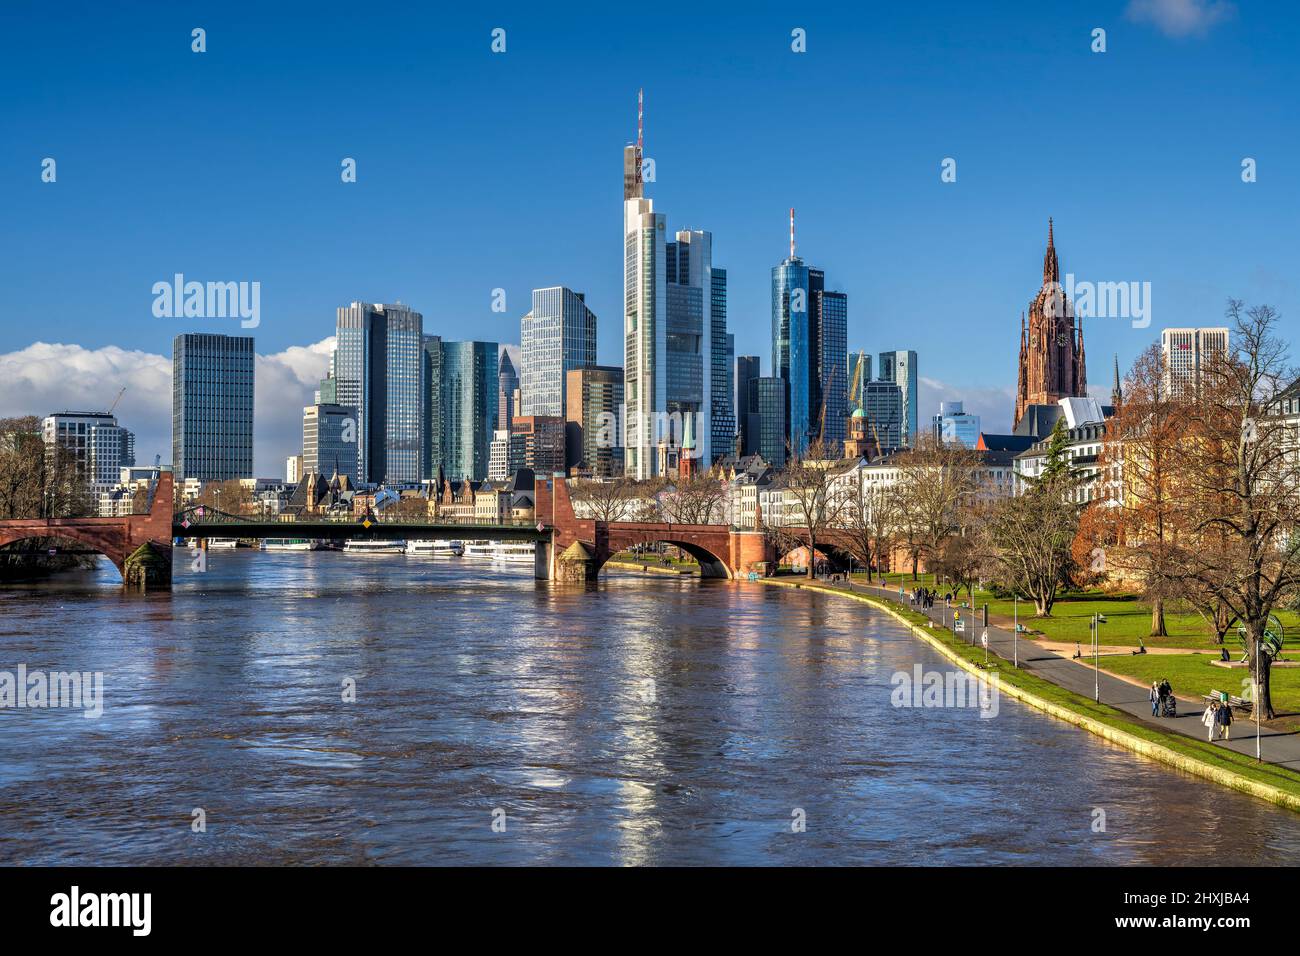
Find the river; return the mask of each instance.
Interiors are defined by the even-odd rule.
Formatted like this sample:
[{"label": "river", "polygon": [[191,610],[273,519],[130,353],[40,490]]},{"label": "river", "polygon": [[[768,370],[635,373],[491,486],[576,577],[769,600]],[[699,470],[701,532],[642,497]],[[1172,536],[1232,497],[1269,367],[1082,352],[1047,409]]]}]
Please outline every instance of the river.
[{"label": "river", "polygon": [[1003,697],[990,720],[971,707],[892,707],[893,674],[952,668],[891,619],[855,602],[788,589],[612,571],[587,590],[536,583],[528,566],[498,566],[476,559],[213,550],[200,574],[178,548],[173,591],[145,596],[124,594],[112,565],[0,591],[0,670],[103,672],[104,713],[94,720],[73,709],[0,709],[0,864],[1066,864],[1300,865],[1300,816],[1157,765]]}]

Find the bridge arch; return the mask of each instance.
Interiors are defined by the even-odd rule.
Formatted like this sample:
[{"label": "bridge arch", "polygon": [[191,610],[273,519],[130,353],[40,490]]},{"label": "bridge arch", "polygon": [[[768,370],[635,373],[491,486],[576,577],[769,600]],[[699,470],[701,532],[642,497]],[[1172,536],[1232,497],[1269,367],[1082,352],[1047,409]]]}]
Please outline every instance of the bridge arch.
[{"label": "bridge arch", "polygon": [[0,548],[23,541],[47,538],[73,541],[109,558],[123,577],[126,554],[124,541],[115,540],[120,536],[95,532],[72,527],[54,527],[45,529],[34,528],[16,529],[0,528]]},{"label": "bridge arch", "polygon": [[731,579],[733,574],[724,555],[717,554],[711,547],[683,536],[650,532],[627,532],[616,535],[611,534],[610,546],[611,558],[614,554],[637,545],[668,544],[679,548],[696,560],[701,569],[701,577],[710,578]]}]

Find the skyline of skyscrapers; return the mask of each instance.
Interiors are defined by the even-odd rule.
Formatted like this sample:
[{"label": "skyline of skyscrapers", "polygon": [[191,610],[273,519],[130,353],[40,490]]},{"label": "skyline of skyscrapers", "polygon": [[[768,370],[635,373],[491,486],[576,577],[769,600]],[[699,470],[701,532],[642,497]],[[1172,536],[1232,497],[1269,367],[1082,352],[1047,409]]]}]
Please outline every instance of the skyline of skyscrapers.
[{"label": "skyline of skyscrapers", "polygon": [[184,333],[176,336],[173,343],[172,384],[172,469],[178,480],[222,481],[253,477],[253,425],[255,358],[253,337],[208,333]]}]

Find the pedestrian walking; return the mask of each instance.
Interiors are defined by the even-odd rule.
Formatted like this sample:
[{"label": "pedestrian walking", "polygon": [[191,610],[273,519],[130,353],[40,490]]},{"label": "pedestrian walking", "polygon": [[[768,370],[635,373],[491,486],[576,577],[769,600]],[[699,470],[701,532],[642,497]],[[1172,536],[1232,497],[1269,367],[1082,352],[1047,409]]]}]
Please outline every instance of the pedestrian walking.
[{"label": "pedestrian walking", "polygon": [[1152,712],[1152,716],[1157,716],[1159,712],[1161,701],[1161,695],[1159,689],[1158,682],[1153,681],[1149,694],[1149,700],[1151,704]]},{"label": "pedestrian walking", "polygon": [[1217,714],[1217,722],[1222,740],[1230,740],[1230,729],[1233,719],[1230,705],[1226,703],[1220,703]]},{"label": "pedestrian walking", "polygon": [[1219,706],[1218,701],[1211,701],[1203,714],[1202,719],[1203,725],[1207,727],[1207,741],[1213,742],[1216,724],[1218,719],[1217,714]]}]

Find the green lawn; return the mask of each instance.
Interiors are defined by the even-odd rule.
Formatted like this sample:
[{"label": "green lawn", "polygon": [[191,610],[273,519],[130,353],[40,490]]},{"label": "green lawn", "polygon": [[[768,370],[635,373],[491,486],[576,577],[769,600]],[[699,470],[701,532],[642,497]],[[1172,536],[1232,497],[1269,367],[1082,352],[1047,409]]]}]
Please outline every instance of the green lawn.
[{"label": "green lawn", "polygon": [[[1165,617],[1169,637],[1149,638],[1151,608],[1134,596],[1091,590],[1062,594],[1055,603],[1050,618],[1035,618],[1033,604],[1021,601],[1019,605],[1019,620],[1023,625],[1050,640],[1089,643],[1091,615],[1098,612],[1108,619],[1101,626],[1102,644],[1137,646],[1140,641],[1150,647],[1217,649],[1213,641],[1213,632],[1196,612],[1167,606]],[[977,588],[974,602],[977,607],[988,602],[990,615],[1000,623],[1012,620],[1014,611],[1013,601],[999,599]],[[1288,638],[1288,646],[1300,640],[1300,615],[1293,611],[1277,612]],[[907,591],[917,586],[935,587],[933,575],[921,575],[916,583],[905,573],[901,581]],[[1240,657],[1241,647],[1234,628],[1227,634],[1227,646],[1231,656]],[[897,587],[900,577],[897,573],[887,576],[890,587]],[[865,576],[854,575],[855,580],[865,581]]]},{"label": "green lawn", "polygon": [[[1249,696],[1242,682],[1250,677],[1246,668],[1227,669],[1214,666],[1209,656],[1188,654],[1184,655],[1138,655],[1103,657],[1099,659],[1100,669],[1141,680],[1145,684],[1167,677],[1177,693],[1195,699],[1213,689],[1243,697]],[[1275,668],[1270,671],[1270,687],[1274,709],[1280,716],[1276,722],[1291,729],[1300,729],[1300,669]]]}]

